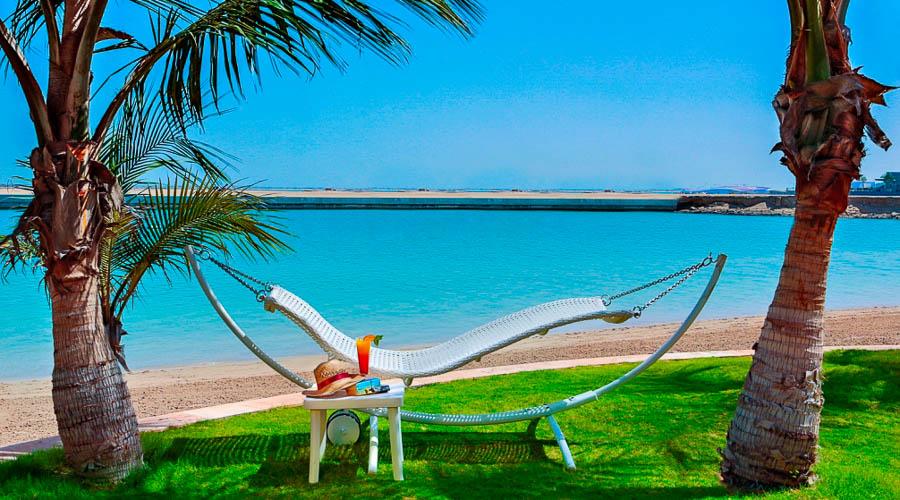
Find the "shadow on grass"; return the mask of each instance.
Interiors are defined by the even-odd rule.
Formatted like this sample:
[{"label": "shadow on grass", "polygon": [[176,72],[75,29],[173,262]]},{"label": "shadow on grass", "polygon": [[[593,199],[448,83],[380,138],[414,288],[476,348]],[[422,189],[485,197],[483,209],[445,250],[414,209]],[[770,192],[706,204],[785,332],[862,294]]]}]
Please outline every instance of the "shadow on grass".
[{"label": "shadow on grass", "polygon": [[[713,486],[640,485],[656,469],[655,464],[623,451],[604,454],[602,458],[575,471],[566,471],[561,462],[547,457],[545,448],[557,444],[552,440],[535,439],[527,433],[471,433],[411,432],[404,435],[405,458],[419,462],[420,476],[438,478],[416,486],[439,496],[458,498],[462,494],[475,498],[522,496],[546,496],[554,498],[641,498],[645,497],[676,498],[719,497],[727,494],[724,488]],[[318,490],[307,484],[309,436],[300,433],[268,436],[253,434],[205,439],[179,438],[155,455],[149,468],[132,475],[120,488],[105,493],[127,492],[156,498],[184,496],[185,479],[167,475],[157,477],[154,470],[166,465],[184,464],[215,469],[199,473],[203,478],[203,494],[235,494],[235,481],[209,480],[217,475],[229,476],[244,465],[259,465],[259,469],[242,479],[233,479],[255,488],[314,495],[336,493],[350,485],[359,497],[376,496],[387,497],[407,495],[409,484],[390,481],[390,454],[386,433],[382,433],[379,476],[375,478],[364,477],[367,452],[365,442],[349,447],[329,447],[322,468],[322,482]],[[0,485],[9,479],[32,478],[39,489],[45,484],[59,484],[58,463],[62,457],[31,457],[0,469]],[[72,490],[61,489],[58,493],[91,493],[80,488],[84,484],[73,478],[65,481]],[[581,447],[604,447],[602,443],[571,443]],[[146,490],[144,482],[154,481],[153,491]],[[524,463],[532,463],[525,471],[520,465]],[[625,478],[631,485],[621,485]]]},{"label": "shadow on grass", "polygon": [[[543,494],[566,498],[595,497],[643,497],[688,498],[726,496],[726,489],[714,486],[683,487],[654,485],[640,486],[641,482],[658,468],[659,464],[620,450],[610,449],[600,460],[585,458],[582,469],[567,472],[560,461],[547,455],[547,450],[557,446],[553,439],[538,439],[528,431],[520,433],[510,432],[410,432],[404,433],[404,453],[406,461],[415,461],[428,470],[425,477],[440,477],[440,481],[428,481],[428,486],[453,499],[477,485],[477,497],[520,495],[534,496]],[[253,488],[307,488],[309,438],[307,434],[292,433],[269,436],[254,434],[214,438],[177,438],[159,457],[160,462],[186,462],[196,466],[221,467],[244,464],[260,464],[258,471],[246,479]],[[322,465],[322,484],[326,487],[351,484],[361,492],[383,493],[388,485],[398,488],[403,486],[364,477],[368,453],[368,442],[365,437],[353,446],[328,446]],[[379,463],[382,480],[389,475],[391,459],[387,432],[380,433]],[[570,442],[574,449],[595,450],[604,447],[604,441],[592,442]],[[693,461],[682,449],[669,449],[679,464]],[[623,477],[636,486],[622,486]],[[526,473],[520,464],[531,463]]]},{"label": "shadow on grass", "polygon": [[[403,434],[404,446],[404,455],[407,460],[419,460],[455,464],[511,464],[550,461],[543,448],[548,445],[555,446],[556,442],[552,440],[539,440],[525,433],[503,433],[463,432],[450,434],[439,432],[407,432]],[[181,461],[203,466],[222,466],[246,463],[303,463],[304,467],[308,466],[309,446],[309,437],[306,433],[274,435],[248,434],[210,438],[177,438],[163,451],[150,460],[157,462],[170,462]],[[368,440],[365,434],[354,446],[328,446],[324,460],[328,462],[354,462],[354,466],[365,463],[368,457]],[[379,460],[390,462],[390,442],[387,433],[382,432],[379,437]]]},{"label": "shadow on grass", "polygon": [[828,353],[826,359],[830,366],[826,366],[824,390],[826,400],[824,411],[829,412],[835,409],[865,411],[871,408],[871,404],[876,401],[880,407],[900,406],[900,360],[895,351],[874,351],[848,350]]},{"label": "shadow on grass", "polygon": [[50,479],[57,478],[61,475],[57,469],[57,464],[61,462],[61,458],[62,450],[49,450],[27,455],[8,463],[3,463],[3,467],[0,467],[0,485],[9,480],[20,479],[25,477],[33,479]]},{"label": "shadow on grass", "polygon": [[742,368],[735,370],[732,366],[727,367],[717,366],[712,364],[697,366],[697,363],[689,363],[678,361],[672,361],[665,371],[649,371],[643,374],[637,379],[619,390],[618,394],[642,393],[666,395],[703,395],[724,393],[740,389],[746,369]]},{"label": "shadow on grass", "polygon": [[[178,438],[153,458],[153,466],[159,466],[167,462],[189,463],[200,467],[224,467],[242,464],[261,464],[258,472],[248,479],[253,487],[301,486],[306,484],[309,461],[309,436],[305,432],[275,435],[249,434],[210,438]],[[502,464],[546,463],[556,465],[545,453],[545,446],[556,446],[556,441],[537,439],[528,433],[503,433],[463,432],[450,434],[439,432],[404,432],[404,459],[432,464],[453,465],[457,464],[494,466]],[[352,446],[328,446],[322,465],[323,483],[355,482],[368,461],[368,435],[364,433],[359,442]],[[391,461],[390,441],[387,432],[379,434],[379,463],[382,471],[389,470]]]}]

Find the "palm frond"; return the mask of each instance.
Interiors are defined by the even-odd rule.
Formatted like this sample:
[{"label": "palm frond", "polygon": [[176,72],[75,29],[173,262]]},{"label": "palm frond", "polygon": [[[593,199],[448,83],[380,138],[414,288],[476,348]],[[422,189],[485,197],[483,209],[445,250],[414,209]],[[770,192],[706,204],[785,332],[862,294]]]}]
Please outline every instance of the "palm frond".
[{"label": "palm frond", "polygon": [[[94,51],[96,53],[109,52],[124,49],[137,49],[145,52],[149,49],[135,37],[127,32],[106,27],[101,27],[98,33]],[[109,40],[116,40],[116,42],[102,46],[98,46],[102,43]]]},{"label": "palm frond", "polygon": [[236,252],[250,258],[266,258],[289,248],[282,238],[286,233],[272,217],[263,212],[264,202],[241,187],[232,184],[220,185],[215,180],[177,179],[159,183],[141,195],[134,205],[134,217],[116,234],[114,242],[110,245],[109,266],[113,291],[110,302],[116,317],[120,317],[127,304],[139,289],[141,279],[148,273],[161,273],[168,279],[171,271],[187,272],[188,268],[183,256],[183,248],[188,245],[212,249],[225,256]]},{"label": "palm frond", "polygon": [[112,294],[121,285],[123,277],[123,270],[116,267],[116,253],[114,249],[123,244],[126,239],[132,236],[137,227],[137,218],[133,208],[126,205],[120,210],[112,213],[106,222],[107,226],[99,246],[99,268],[100,296],[105,316],[110,316]]},{"label": "palm frond", "polygon": [[[33,37],[27,29],[14,25],[12,31],[4,19],[0,19],[0,70],[13,72],[24,95],[40,146],[53,140],[54,134],[50,124],[48,111],[43,92],[26,58],[22,41],[16,35],[16,30],[26,30],[20,33],[23,38]],[[15,14],[9,17],[10,23],[20,22],[28,26],[28,20],[22,20]],[[51,63],[55,62],[54,57],[56,45],[52,43],[49,45],[51,56]],[[20,14],[27,18],[28,14]],[[50,0],[40,0],[46,2]]]},{"label": "palm frond", "polygon": [[16,0],[15,8],[5,19],[13,37],[18,41],[19,46],[23,51],[27,51],[41,29],[46,27],[46,39],[49,59],[52,64],[58,63],[60,41],[58,24],[59,20],[57,15],[64,0]]},{"label": "palm frond", "polygon": [[163,108],[157,99],[148,103],[134,95],[123,108],[112,131],[103,143],[98,159],[116,175],[123,190],[126,194],[154,170],[165,169],[180,177],[196,177],[201,174],[211,179],[222,180],[226,178],[225,170],[231,166],[232,157],[219,149],[190,137],[185,128],[176,124],[174,120]]},{"label": "palm frond", "polygon": [[45,19],[40,0],[17,0],[16,5],[12,12],[6,19],[11,32],[19,42],[21,48],[26,49],[45,24]]},{"label": "palm frond", "polygon": [[37,213],[37,203],[33,199],[17,218],[15,226],[8,235],[0,237],[0,272],[5,275],[15,271],[30,269],[35,273],[42,263],[42,249],[36,225],[34,223]]},{"label": "palm frond", "polygon": [[5,276],[13,272],[30,271],[36,274],[41,270],[41,257],[40,246],[36,236],[31,234],[14,233],[6,236],[0,236],[0,275]]},{"label": "palm frond", "polygon": [[[394,29],[401,22],[392,15],[358,0],[221,0],[208,10],[199,8],[187,0],[130,0],[156,16],[156,24],[153,28],[154,43],[150,50],[133,62],[126,82],[100,120],[94,135],[95,140],[102,139],[110,122],[129,95],[144,92],[152,72],[158,68],[158,91],[173,116],[181,121],[202,120],[207,103],[203,100],[207,95],[216,107],[224,90],[242,96],[248,76],[258,79],[260,74],[259,56],[266,56],[276,64],[276,68],[316,75],[323,61],[343,68],[343,62],[336,52],[337,46],[346,43],[359,50],[369,50],[391,62],[398,63],[406,60],[410,47]],[[467,35],[473,33],[473,25],[482,18],[477,0],[394,0],[397,4],[406,7],[428,22]]]}]

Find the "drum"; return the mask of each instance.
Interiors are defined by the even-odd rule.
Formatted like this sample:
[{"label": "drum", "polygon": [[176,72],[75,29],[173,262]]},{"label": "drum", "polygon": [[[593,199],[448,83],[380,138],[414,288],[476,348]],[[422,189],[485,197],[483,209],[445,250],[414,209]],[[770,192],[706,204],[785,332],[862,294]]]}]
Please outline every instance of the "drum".
[{"label": "drum", "polygon": [[326,434],[329,441],[335,445],[343,446],[355,444],[359,439],[361,432],[361,422],[358,416],[354,412],[347,410],[337,410],[330,415],[327,421],[326,428]]}]

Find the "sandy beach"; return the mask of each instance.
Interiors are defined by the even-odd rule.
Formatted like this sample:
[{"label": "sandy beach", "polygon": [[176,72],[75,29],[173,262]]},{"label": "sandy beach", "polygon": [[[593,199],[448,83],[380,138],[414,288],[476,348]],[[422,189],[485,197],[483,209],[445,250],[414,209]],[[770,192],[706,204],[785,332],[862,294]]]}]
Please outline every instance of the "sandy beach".
[{"label": "sandy beach", "polygon": [[[296,392],[299,388],[286,381],[259,362],[221,363],[142,370],[131,373],[127,377],[139,417],[154,416],[188,409]],[[501,366],[532,362],[650,353],[671,333],[676,324],[660,324],[649,326],[548,335],[543,337],[533,337],[483,358],[481,362],[473,362],[468,367]],[[56,434],[56,426],[53,414],[49,379],[0,383],[0,446]],[[900,344],[900,307],[832,311],[828,313],[826,344],[831,346]],[[674,348],[673,352],[749,349],[758,336],[763,317],[743,317],[699,321]],[[308,373],[324,356],[285,358],[285,364],[295,370]]]}]

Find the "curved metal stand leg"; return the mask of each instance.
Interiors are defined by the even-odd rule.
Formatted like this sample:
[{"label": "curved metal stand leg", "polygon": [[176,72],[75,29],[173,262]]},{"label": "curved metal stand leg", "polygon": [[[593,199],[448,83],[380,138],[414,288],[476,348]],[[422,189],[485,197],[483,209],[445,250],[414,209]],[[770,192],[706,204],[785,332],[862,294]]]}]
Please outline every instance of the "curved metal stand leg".
[{"label": "curved metal stand leg", "polygon": [[576,467],[572,455],[565,437],[553,415],[548,415],[547,419],[558,443],[564,461],[567,469],[574,470]]}]

